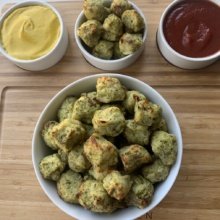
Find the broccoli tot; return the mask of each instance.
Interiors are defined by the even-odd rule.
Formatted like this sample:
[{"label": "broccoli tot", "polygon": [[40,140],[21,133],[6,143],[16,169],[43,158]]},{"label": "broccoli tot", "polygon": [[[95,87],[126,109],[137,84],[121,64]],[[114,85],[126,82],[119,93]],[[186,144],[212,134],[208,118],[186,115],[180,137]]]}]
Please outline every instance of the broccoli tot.
[{"label": "broccoli tot", "polygon": [[103,30],[102,25],[99,21],[93,20],[89,20],[85,22],[78,28],[77,33],[77,34],[87,46],[92,48],[93,47],[97,45],[102,34]]},{"label": "broccoli tot", "polygon": [[58,125],[58,122],[54,121],[47,121],[49,122],[45,123],[43,128],[42,133],[41,133],[45,143],[46,143],[47,146],[54,150],[57,150],[58,148],[58,147],[54,139],[53,128],[54,126]]},{"label": "broccoli tot", "polygon": [[131,114],[135,113],[134,112],[134,109],[136,102],[143,100],[147,100],[145,96],[141,93],[137,91],[133,90],[129,91],[126,92],[126,97],[124,101],[123,100],[123,105],[127,111]]},{"label": "broccoli tot", "polygon": [[113,41],[118,41],[120,37],[123,33],[123,24],[120,18],[113,14],[110,14],[105,20],[103,24],[104,32],[103,38],[106,40]]},{"label": "broccoli tot", "polygon": [[100,40],[96,46],[94,48],[92,52],[93,55],[99,58],[108,60],[112,58],[113,54],[113,51],[114,43],[106,40]]},{"label": "broccoli tot", "polygon": [[72,149],[73,146],[83,141],[86,134],[86,132],[81,122],[77,120],[66,119],[61,122],[58,125],[54,126],[52,131],[54,136],[54,140],[59,149],[61,149],[65,152],[67,153],[68,152]]},{"label": "broccoli tot", "polygon": [[125,125],[125,119],[123,114],[119,108],[117,107],[110,107],[103,110],[100,110],[96,111],[92,120],[92,121],[94,128],[95,131],[102,135],[104,135],[112,137],[118,136],[119,134],[123,132]]},{"label": "broccoli tot", "polygon": [[119,48],[121,52],[125,55],[129,55],[135,52],[140,48],[143,43],[142,35],[140,34],[136,34],[124,33],[120,39],[119,42]]},{"label": "broccoli tot", "polygon": [[134,117],[134,121],[137,123],[142,124],[147,126],[151,126],[161,120],[162,114],[162,110],[160,106],[156,104],[154,104],[146,100],[143,100],[136,103],[134,113],[135,111]]},{"label": "broccoli tot", "polygon": [[120,17],[124,11],[130,9],[131,7],[131,6],[127,0],[113,0],[111,6],[111,11],[115,14]]},{"label": "broccoli tot", "polygon": [[144,30],[144,21],[142,17],[138,14],[138,12],[132,9],[133,10],[128,10],[124,11],[121,18],[122,18],[122,22],[123,22],[125,26],[127,31],[132,33],[135,32],[133,33],[140,32],[143,28]]},{"label": "broccoli tot", "polygon": [[169,167],[163,164],[161,160],[160,159],[156,159],[152,164],[147,165],[142,168],[142,175],[153,184],[165,180],[169,173]]},{"label": "broccoli tot", "polygon": [[110,213],[117,209],[117,205],[116,201],[118,200],[115,200],[108,195],[106,191],[103,187],[102,182],[96,180],[92,180],[90,179],[83,182],[80,187],[78,195],[79,201],[80,204],[85,208],[94,212],[103,213]]},{"label": "broccoli tot", "polygon": [[88,20],[92,20],[93,19],[101,22],[108,16],[109,12],[108,8],[105,7],[106,4],[107,3],[102,0],[84,0],[83,6],[83,10],[84,14]]},{"label": "broccoli tot", "polygon": [[74,148],[72,149],[68,155],[68,164],[71,170],[75,171],[76,172],[80,172],[82,173],[89,169],[91,165],[85,156],[84,157],[83,150],[83,146],[81,145],[77,145],[79,146],[74,146]]},{"label": "broccoli tot", "polygon": [[133,171],[144,164],[150,163],[152,160],[151,156],[145,148],[139,145],[135,144],[136,145],[132,145],[124,147],[119,150],[119,155],[123,164],[124,168],[125,171],[129,173],[133,172]]},{"label": "broccoli tot", "polygon": [[112,171],[111,173],[106,176],[103,180],[103,186],[109,195],[114,198],[118,200],[121,200],[125,198],[125,197],[128,193],[131,187],[133,182],[130,176],[128,175],[120,175],[122,174],[118,171]]},{"label": "broccoli tot", "polygon": [[74,105],[74,106],[72,114],[72,118],[83,122],[89,124],[93,123],[92,122],[92,119],[95,112],[97,110],[100,108],[100,104],[98,102],[95,98],[90,97],[90,95],[85,95],[85,94],[78,99],[77,99]]},{"label": "broccoli tot", "polygon": [[94,133],[84,144],[84,151],[85,155],[92,165],[93,167],[97,167],[98,166],[103,168],[107,168],[111,166],[116,165],[118,162],[118,152],[116,148],[112,143],[108,141],[104,138],[98,134]]},{"label": "broccoli tot", "polygon": [[64,120],[64,119],[71,118],[74,104],[76,100],[76,98],[71,96],[69,97],[67,97],[63,102],[61,105],[61,106],[58,111],[58,118],[60,122]]},{"label": "broccoli tot", "polygon": [[106,77],[108,76],[104,76],[97,79],[96,90],[97,88],[97,98],[100,102],[104,103],[108,103],[117,101],[121,101],[124,100],[126,93],[125,88],[121,85],[120,81],[116,78]]},{"label": "broccoli tot", "polygon": [[45,157],[40,161],[39,168],[42,175],[45,179],[56,181],[60,178],[61,173],[62,173],[65,167],[65,163],[61,160],[58,154],[53,154]]},{"label": "broccoli tot", "polygon": [[127,120],[126,123],[126,125],[123,133],[128,142],[128,143],[132,144],[147,145],[149,142],[150,133],[147,126],[139,124],[138,124],[133,120]]},{"label": "broccoli tot", "polygon": [[79,204],[77,195],[79,188],[83,180],[80,174],[76,173],[71,170],[66,171],[68,172],[63,173],[57,183],[57,188],[59,196],[65,201],[69,203]]},{"label": "broccoli tot", "polygon": [[126,203],[130,206],[131,205],[135,206],[141,209],[141,208],[145,208],[150,202],[152,198],[154,192],[154,188],[152,183],[144,178],[140,175],[136,176],[134,176],[132,177],[133,181],[133,184],[130,191],[125,199]]},{"label": "broccoli tot", "polygon": [[106,31],[111,31],[109,32],[115,33],[119,35],[122,35],[123,31],[123,25],[121,19],[117,16],[113,14],[111,14],[104,20],[103,27]]},{"label": "broccoli tot", "polygon": [[164,165],[168,165],[168,166],[172,165],[176,161],[177,151],[177,146],[176,137],[173,135],[163,131],[157,131],[153,133],[151,143],[152,149],[155,155],[160,158]]}]

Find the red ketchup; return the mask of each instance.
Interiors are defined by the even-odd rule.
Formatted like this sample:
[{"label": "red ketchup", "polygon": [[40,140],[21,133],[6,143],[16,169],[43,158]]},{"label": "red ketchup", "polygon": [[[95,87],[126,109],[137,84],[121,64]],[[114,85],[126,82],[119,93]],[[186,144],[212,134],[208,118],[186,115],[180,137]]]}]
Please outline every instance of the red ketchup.
[{"label": "red ketchup", "polygon": [[168,11],[163,24],[163,31],[166,39],[169,45],[176,51],[183,55],[196,58],[201,57],[205,57],[214,54],[220,50],[220,7],[210,1],[206,0],[183,0]]}]

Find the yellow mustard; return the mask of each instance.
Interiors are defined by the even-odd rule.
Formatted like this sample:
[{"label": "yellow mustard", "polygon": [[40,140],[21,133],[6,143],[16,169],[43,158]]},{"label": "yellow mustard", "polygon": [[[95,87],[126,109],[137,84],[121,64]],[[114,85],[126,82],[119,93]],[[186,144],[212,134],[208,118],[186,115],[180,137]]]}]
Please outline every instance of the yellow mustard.
[{"label": "yellow mustard", "polygon": [[8,54],[18,59],[27,60],[32,60],[40,57],[50,52],[54,47],[60,35],[60,23],[58,18],[54,12],[49,8],[45,6],[35,5],[34,6],[30,6],[19,8],[15,10],[7,17],[6,17],[0,30],[1,34],[1,42],[4,48]]}]

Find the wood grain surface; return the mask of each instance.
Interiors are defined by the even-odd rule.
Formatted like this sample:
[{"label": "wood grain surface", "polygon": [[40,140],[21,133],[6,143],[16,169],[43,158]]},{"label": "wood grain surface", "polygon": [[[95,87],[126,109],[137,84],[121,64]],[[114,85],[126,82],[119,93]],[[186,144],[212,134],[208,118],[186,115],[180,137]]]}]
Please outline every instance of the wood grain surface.
[{"label": "wood grain surface", "polygon": [[[138,220],[152,219],[157,220],[220,220],[220,65],[219,61],[209,67],[202,70],[192,71],[182,70],[171,65],[165,61],[158,51],[155,39],[157,28],[161,14],[171,0],[136,0],[137,5],[141,8],[147,19],[148,25],[148,37],[145,50],[138,61],[129,67],[118,72],[140,79],[157,89],[169,103],[176,114],[181,126],[183,136],[184,148],[182,166],[176,182],[167,196],[154,210]],[[77,16],[82,8],[82,1],[63,2],[57,3],[52,3],[60,12],[69,31],[69,48],[64,58],[57,65],[43,72],[31,72],[20,69],[0,55],[0,167],[0,220],[50,220],[69,220],[73,219],[57,208],[46,196],[38,183],[34,173],[31,157],[31,141],[34,127],[41,111],[52,97],[61,89],[68,84],[84,76],[104,72],[87,63],[77,48],[73,35],[74,24]]]}]

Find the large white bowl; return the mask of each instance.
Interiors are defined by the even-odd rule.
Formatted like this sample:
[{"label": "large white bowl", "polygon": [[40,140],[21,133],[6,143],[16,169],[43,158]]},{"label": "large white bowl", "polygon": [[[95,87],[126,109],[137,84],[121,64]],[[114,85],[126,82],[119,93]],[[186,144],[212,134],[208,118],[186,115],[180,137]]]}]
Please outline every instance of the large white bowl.
[{"label": "large white bowl", "polygon": [[132,2],[129,2],[136,11],[140,14],[144,21],[145,25],[143,36],[143,43],[139,49],[134,53],[122,58],[113,60],[107,60],[99,58],[94,56],[86,50],[80,38],[77,34],[77,30],[81,25],[82,23],[86,21],[86,16],[85,18],[84,14],[82,10],[76,20],[74,33],[76,42],[78,47],[85,58],[86,60],[94,66],[100,69],[109,71],[113,71],[122,69],[127,67],[136,61],[143,51],[145,47],[145,43],[147,38],[147,22],[144,15],[140,9]]},{"label": "large white bowl", "polygon": [[26,60],[18,59],[14,57],[7,53],[7,52],[3,47],[1,43],[0,44],[0,52],[8,59],[13,63],[18,66],[24,69],[32,71],[39,71],[47,69],[56,64],[64,55],[67,49],[68,45],[68,33],[61,16],[59,12],[56,9],[56,8],[49,4],[40,0],[36,0],[32,1],[23,1],[14,5],[7,10],[0,18],[0,27],[6,18],[16,9],[22,7],[28,6],[39,5],[44,6],[49,8],[55,13],[59,20],[60,26],[60,35],[53,49],[43,56],[40,57],[36,59],[30,60]]},{"label": "large white bowl", "polygon": [[[81,220],[124,220],[135,219],[143,215],[148,212],[161,202],[161,201],[168,193],[174,183],[180,168],[182,156],[182,138],[179,125],[174,113],[169,105],[161,95],[151,87],[143,82],[129,76],[117,74],[98,74],[83,78],[74,82],[67,86],[54,96],[44,109],[39,118],[34,131],[32,143],[32,159],[35,172],[38,180],[42,188],[52,202],[67,214]],[[95,214],[77,205],[68,204],[61,199],[58,194],[56,188],[56,184],[50,181],[43,179],[38,166],[42,158],[51,153],[49,149],[45,144],[41,136],[41,131],[45,122],[56,119],[57,111],[63,100],[70,95],[78,96],[84,92],[94,91],[97,78],[103,76],[117,77],[127,88],[140,91],[148,97],[151,101],[160,105],[163,110],[163,116],[167,122],[168,126],[169,132],[175,134],[177,139],[178,153],[176,162],[172,167],[166,180],[158,185],[155,191],[152,201],[146,208],[142,209],[131,207],[119,210],[111,214]]]}]

